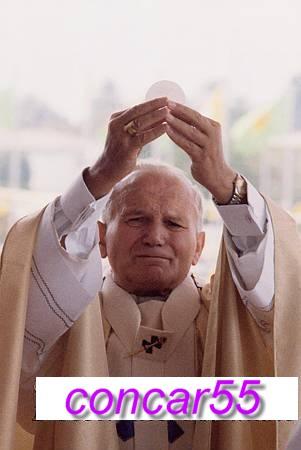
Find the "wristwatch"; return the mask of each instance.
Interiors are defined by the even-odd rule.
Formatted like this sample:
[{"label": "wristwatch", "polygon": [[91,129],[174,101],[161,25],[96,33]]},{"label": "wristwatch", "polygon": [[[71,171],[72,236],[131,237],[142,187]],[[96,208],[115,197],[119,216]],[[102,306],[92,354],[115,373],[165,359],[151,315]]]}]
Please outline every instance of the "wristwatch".
[{"label": "wristwatch", "polygon": [[233,190],[232,195],[228,202],[222,204],[217,202],[215,198],[213,196],[213,200],[218,206],[230,205],[247,204],[247,184],[244,178],[238,173],[237,174],[233,182]]}]

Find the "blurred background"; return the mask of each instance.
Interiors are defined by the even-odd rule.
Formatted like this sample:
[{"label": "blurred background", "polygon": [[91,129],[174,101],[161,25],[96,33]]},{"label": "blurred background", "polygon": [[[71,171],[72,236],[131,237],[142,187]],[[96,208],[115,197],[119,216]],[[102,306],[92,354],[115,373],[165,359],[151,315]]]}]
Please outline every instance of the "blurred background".
[{"label": "blurred background", "polygon": [[[65,190],[82,170],[93,163],[103,148],[109,118],[112,113],[143,101],[147,90],[154,82],[165,79],[177,82],[186,93],[187,105],[220,122],[223,127],[225,153],[231,164],[261,190],[283,206],[301,223],[301,26],[301,2],[297,0],[229,0],[223,3],[217,0],[206,1],[146,0],[26,0],[0,0],[0,248],[11,224],[21,217],[36,210]],[[207,247],[199,268],[205,277],[213,270],[221,227],[220,220],[207,192],[203,192],[206,199],[205,227],[207,234]],[[142,157],[152,156],[179,166],[190,174],[188,157],[165,136],[143,149]]]}]

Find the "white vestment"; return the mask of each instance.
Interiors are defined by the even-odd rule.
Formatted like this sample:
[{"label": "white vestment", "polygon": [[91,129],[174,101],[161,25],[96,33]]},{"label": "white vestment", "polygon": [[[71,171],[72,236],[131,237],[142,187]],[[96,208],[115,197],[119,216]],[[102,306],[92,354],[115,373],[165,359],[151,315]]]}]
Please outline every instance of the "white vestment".
[{"label": "white vestment", "polygon": [[[107,278],[102,289],[102,276],[96,223],[99,213],[99,205],[103,206],[104,200],[91,202],[91,193],[85,191],[84,181],[80,177],[69,191],[46,208],[39,231],[34,254],[25,333],[22,381],[36,374],[54,344],[75,322],[98,291],[102,290],[104,315],[114,331],[106,344],[110,376],[194,376],[200,372],[196,365],[194,320],[199,309],[199,294],[190,277],[173,291],[166,302],[151,300],[137,305],[132,297]],[[273,233],[265,209],[264,201],[253,187],[248,183],[248,205],[225,206],[218,208],[229,231],[224,232],[232,275],[242,299],[260,326],[265,326],[260,315],[270,309],[273,295]],[[167,429],[165,422],[144,423],[138,421],[135,425],[136,448],[146,450],[168,450]],[[152,354],[139,353],[135,356],[128,356],[137,350],[142,340],[149,340],[153,335],[166,337],[166,341],[159,351],[154,350]],[[181,423],[185,433],[169,447],[175,450],[189,450],[194,426],[193,422]],[[121,444],[121,450],[134,450],[134,441],[130,440]],[[67,233],[66,250],[60,246],[60,237]],[[184,299],[182,289],[191,293]],[[145,439],[145,426],[149,430]]]},{"label": "white vestment", "polygon": [[[201,369],[198,365],[196,351],[196,340],[195,319],[200,309],[200,294],[190,275],[173,291],[166,301],[152,300],[137,304],[131,295],[116,285],[110,276],[105,279],[102,292],[104,317],[113,328],[107,342],[107,353],[110,376],[144,376],[155,377],[159,376],[192,377],[200,373]],[[146,450],[188,450],[192,448],[192,442],[194,427],[194,421],[178,421],[184,433],[169,446],[167,435],[167,421],[136,421],[135,426],[135,437],[126,441],[120,440],[120,450],[127,450],[141,449]],[[159,348],[155,346],[148,352],[142,347],[142,342],[151,342],[153,336],[165,340]]]}]

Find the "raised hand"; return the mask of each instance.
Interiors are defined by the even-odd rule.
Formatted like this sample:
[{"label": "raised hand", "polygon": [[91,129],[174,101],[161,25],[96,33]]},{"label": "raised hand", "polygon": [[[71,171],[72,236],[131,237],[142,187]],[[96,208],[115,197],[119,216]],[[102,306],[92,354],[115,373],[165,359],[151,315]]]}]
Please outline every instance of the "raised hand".
[{"label": "raised hand", "polygon": [[166,132],[171,139],[188,154],[191,159],[191,172],[196,181],[197,181],[209,190],[219,203],[227,203],[231,197],[233,192],[233,182],[237,173],[225,162],[223,151],[221,127],[219,123],[202,115],[196,111],[186,106],[172,102],[168,102],[169,112],[166,117],[167,125]]},{"label": "raised hand", "polygon": [[137,158],[143,146],[164,134],[166,130],[167,100],[166,96],[142,103],[124,111],[118,112],[112,115],[109,124],[104,151],[93,166],[86,170],[84,174],[85,181],[91,193],[98,198],[106,193],[120,180],[132,171],[136,165]]}]

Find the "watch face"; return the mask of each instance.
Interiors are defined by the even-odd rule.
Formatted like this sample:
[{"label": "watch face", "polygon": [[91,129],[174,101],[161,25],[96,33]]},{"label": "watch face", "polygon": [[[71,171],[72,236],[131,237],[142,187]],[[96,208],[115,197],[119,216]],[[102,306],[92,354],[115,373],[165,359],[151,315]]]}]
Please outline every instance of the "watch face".
[{"label": "watch face", "polygon": [[178,103],[184,104],[186,100],[184,91],[182,89],[178,84],[172,81],[166,80],[162,80],[153,84],[148,90],[145,97],[146,100],[150,100],[158,97],[162,97],[166,96],[170,100],[174,101]]},{"label": "watch face", "polygon": [[245,195],[247,191],[246,182],[241,176],[238,176],[235,183],[235,191],[241,195]]},{"label": "watch face", "polygon": [[239,175],[238,175],[235,181],[235,188],[233,196],[230,202],[230,204],[241,204],[246,203],[247,199],[247,188],[246,181]]}]

